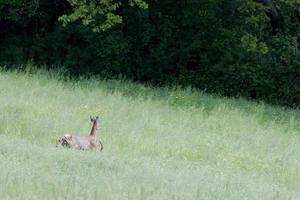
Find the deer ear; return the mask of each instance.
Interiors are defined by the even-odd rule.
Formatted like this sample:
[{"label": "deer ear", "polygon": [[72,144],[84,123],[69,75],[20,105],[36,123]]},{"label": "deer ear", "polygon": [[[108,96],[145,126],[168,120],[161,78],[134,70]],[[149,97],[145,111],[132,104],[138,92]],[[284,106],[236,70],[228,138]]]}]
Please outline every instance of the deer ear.
[{"label": "deer ear", "polygon": [[92,116],[90,116],[90,119],[92,123],[93,121],[94,120]]}]

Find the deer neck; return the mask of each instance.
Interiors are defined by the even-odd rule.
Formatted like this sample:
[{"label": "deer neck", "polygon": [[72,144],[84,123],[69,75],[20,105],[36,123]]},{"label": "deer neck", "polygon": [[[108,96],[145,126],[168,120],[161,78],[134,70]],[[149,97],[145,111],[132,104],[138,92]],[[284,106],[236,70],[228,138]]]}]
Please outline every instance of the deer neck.
[{"label": "deer neck", "polygon": [[97,122],[94,122],[90,133],[90,136],[96,136],[97,128]]}]

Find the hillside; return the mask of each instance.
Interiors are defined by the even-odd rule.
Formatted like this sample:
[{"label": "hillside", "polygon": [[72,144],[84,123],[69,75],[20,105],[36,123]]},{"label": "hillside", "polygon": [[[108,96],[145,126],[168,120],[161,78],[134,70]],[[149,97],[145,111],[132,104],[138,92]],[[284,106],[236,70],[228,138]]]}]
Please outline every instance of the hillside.
[{"label": "hillside", "polygon": [[[0,199],[300,199],[300,115],[299,111],[252,102],[241,99],[231,99],[212,96],[190,89],[170,89],[166,88],[156,89],[125,81],[99,80],[94,79],[66,80],[58,73],[40,71],[36,73],[7,72],[0,71]],[[99,135],[104,145],[104,152],[82,151],[55,147],[55,139],[66,133],[88,134],[91,126],[89,119],[89,115],[98,115],[101,119],[101,130]]]}]

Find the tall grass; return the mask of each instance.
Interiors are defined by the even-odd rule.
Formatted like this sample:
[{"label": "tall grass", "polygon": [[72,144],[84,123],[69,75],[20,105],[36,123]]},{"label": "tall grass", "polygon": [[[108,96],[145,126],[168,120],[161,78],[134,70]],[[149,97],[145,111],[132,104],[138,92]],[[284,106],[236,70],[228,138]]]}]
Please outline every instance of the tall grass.
[{"label": "tall grass", "polygon": [[[242,99],[231,99],[208,95],[192,89],[178,89],[170,88],[156,89],[125,81],[98,80],[94,78],[74,80],[65,80],[59,72],[51,72],[41,71],[33,73],[31,69],[26,72],[8,71],[0,71],[0,199],[300,199],[300,173],[300,111],[270,106],[260,103],[248,102]],[[101,119],[101,130],[99,135],[104,145],[103,153],[91,151],[82,151],[60,148],[55,148],[55,139],[66,133],[87,135],[91,127],[89,115],[98,115]]]}]

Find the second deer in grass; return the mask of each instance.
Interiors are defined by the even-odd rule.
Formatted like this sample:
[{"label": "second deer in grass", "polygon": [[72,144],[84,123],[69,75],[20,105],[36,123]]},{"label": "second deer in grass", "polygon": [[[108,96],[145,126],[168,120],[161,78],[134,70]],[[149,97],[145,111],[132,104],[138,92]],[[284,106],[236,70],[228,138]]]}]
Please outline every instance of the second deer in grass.
[{"label": "second deer in grass", "polygon": [[104,150],[103,149],[103,146],[100,140],[97,140],[97,133],[96,135],[98,128],[98,120],[99,120],[98,116],[94,117],[91,116],[90,119],[93,125],[89,135],[87,136],[77,136],[70,134],[66,134],[61,138],[57,140],[57,147],[59,143],[60,144],[63,146],[70,147],[83,150],[92,149],[96,149],[99,142],[100,147],[100,151]]}]

